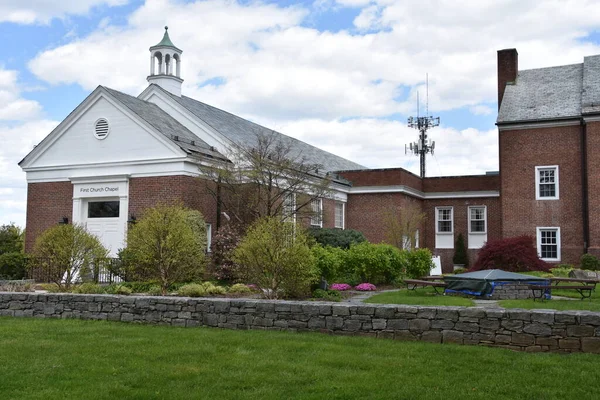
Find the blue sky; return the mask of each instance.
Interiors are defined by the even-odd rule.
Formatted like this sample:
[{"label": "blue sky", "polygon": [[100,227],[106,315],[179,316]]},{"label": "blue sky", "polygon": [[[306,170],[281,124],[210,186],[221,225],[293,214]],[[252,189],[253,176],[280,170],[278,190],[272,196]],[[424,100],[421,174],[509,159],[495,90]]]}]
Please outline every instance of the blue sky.
[{"label": "blue sky", "polygon": [[214,105],[373,168],[402,166],[418,174],[418,158],[404,155],[404,145],[417,139],[417,132],[406,127],[407,116],[416,115],[417,91],[421,100],[420,113],[425,114],[425,76],[429,74],[429,114],[441,117],[442,124],[429,133],[436,142],[436,154],[428,159],[429,176],[475,174],[497,169],[496,92],[496,50],[515,46],[518,50],[521,69],[583,62],[583,56],[600,53],[600,4],[587,0],[551,2],[522,1],[424,0],[419,2],[380,0],[247,1],[243,0],[62,0],[58,2],[24,0],[0,3],[0,141],[0,223],[25,223],[26,177],[16,164],[99,84],[136,95],[144,89],[148,72],[148,47],[161,40],[164,25],[169,25],[172,42],[184,50],[183,68],[184,94]]}]

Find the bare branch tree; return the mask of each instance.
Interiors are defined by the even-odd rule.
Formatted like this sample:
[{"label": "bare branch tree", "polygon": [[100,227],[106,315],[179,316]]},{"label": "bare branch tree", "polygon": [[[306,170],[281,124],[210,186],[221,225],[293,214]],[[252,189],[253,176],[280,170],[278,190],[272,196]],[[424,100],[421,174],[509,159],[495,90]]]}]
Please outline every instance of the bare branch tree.
[{"label": "bare branch tree", "polygon": [[383,219],[383,224],[385,232],[386,241],[391,244],[401,249],[411,249],[415,248],[417,239],[417,232],[422,225],[426,218],[426,213],[423,212],[416,202],[411,202],[401,207],[396,207],[388,209],[384,212]]},{"label": "bare branch tree", "polygon": [[309,217],[315,213],[310,206],[312,200],[331,196],[330,184],[332,179],[323,170],[322,165],[309,162],[303,154],[294,150],[291,141],[282,138],[274,132],[270,134],[256,134],[256,145],[248,148],[236,146],[226,155],[230,162],[216,162],[210,165],[203,165],[199,168],[206,179],[217,184],[207,184],[207,191],[216,201],[221,211],[225,212],[239,224],[244,226],[261,217],[283,216],[290,213],[300,218]]}]

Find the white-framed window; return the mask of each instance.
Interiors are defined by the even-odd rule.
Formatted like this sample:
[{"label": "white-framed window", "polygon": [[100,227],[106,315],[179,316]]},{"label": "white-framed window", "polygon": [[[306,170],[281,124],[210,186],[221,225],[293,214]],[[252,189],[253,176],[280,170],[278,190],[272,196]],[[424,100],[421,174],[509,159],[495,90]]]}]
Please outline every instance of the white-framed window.
[{"label": "white-framed window", "polygon": [[283,217],[284,221],[291,222],[296,222],[296,197],[295,193],[290,193],[284,198],[283,203]]},{"label": "white-framed window", "polygon": [[453,207],[435,207],[435,247],[441,249],[450,249],[454,248],[453,216]]},{"label": "white-framed window", "polygon": [[561,252],[560,227],[537,227],[536,230],[537,244],[538,254],[540,258],[546,261],[561,261]]},{"label": "white-framed window", "polygon": [[322,227],[323,217],[322,219],[323,213],[323,204],[322,199],[312,199],[311,202],[311,208],[312,214],[310,220],[310,222],[311,226],[315,226]]},{"label": "white-framed window", "polygon": [[339,228],[344,229],[345,227],[345,203],[341,202],[336,202],[335,205],[335,219],[334,224],[335,228]]},{"label": "white-framed window", "polygon": [[559,199],[559,168],[557,164],[553,166],[536,166],[535,169],[536,200],[552,200]]},{"label": "white-framed window", "polygon": [[487,213],[486,206],[468,206],[469,212],[469,234],[483,234],[487,233]]},{"label": "white-framed window", "polygon": [[207,243],[207,247],[206,251],[209,252],[211,252],[212,239],[212,225],[208,223],[206,223],[206,227]]},{"label": "white-framed window", "polygon": [[453,234],[453,207],[436,207],[436,234]]}]

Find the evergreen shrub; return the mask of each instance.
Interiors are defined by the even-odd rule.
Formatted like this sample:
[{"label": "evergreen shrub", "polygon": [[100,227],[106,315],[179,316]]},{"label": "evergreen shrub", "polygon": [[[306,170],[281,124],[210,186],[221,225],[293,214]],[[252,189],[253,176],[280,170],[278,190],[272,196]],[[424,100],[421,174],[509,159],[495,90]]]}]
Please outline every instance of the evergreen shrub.
[{"label": "evergreen shrub", "polygon": [[366,242],[366,239],[362,233],[358,231],[350,229],[330,228],[324,228],[312,227],[308,229],[308,234],[324,247],[329,246],[345,249],[349,249],[352,244]]}]

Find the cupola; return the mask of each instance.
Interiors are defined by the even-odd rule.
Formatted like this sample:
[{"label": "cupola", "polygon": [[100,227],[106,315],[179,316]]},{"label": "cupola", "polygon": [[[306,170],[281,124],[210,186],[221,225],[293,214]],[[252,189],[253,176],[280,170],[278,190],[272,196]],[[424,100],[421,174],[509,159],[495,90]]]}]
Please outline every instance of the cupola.
[{"label": "cupola", "polygon": [[160,86],[164,89],[178,96],[181,96],[181,88],[183,80],[181,77],[181,57],[182,51],[173,44],[168,35],[168,27],[165,25],[165,32],[161,41],[157,44],[149,48],[151,55],[150,74],[147,78],[148,82],[156,84]]}]

